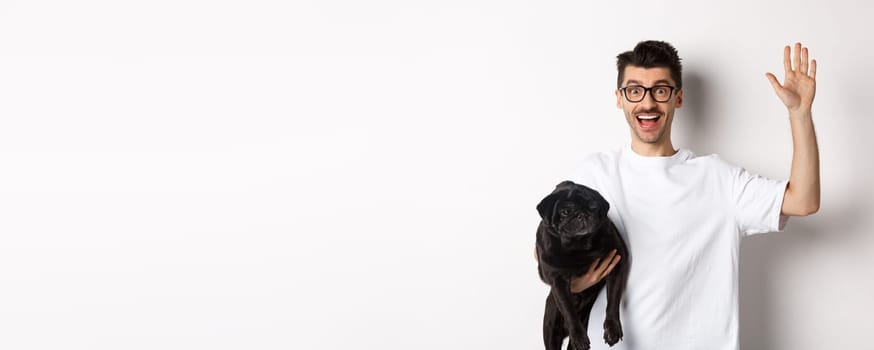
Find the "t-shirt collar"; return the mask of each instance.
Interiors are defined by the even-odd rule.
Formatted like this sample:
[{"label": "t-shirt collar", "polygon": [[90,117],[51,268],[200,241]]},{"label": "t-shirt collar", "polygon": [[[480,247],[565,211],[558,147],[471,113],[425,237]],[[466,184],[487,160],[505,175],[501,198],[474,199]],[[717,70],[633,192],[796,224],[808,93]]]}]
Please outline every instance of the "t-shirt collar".
[{"label": "t-shirt collar", "polygon": [[642,164],[670,164],[687,160],[692,158],[692,153],[685,149],[679,148],[676,153],[670,156],[642,156],[633,151],[630,144],[629,144],[622,148],[622,153],[624,153],[631,162]]}]

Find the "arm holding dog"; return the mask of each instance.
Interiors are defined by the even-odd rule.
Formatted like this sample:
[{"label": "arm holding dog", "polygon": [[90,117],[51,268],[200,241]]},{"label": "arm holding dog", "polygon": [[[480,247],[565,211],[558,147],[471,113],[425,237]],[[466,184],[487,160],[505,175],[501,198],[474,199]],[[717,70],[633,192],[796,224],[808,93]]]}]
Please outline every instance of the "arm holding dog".
[{"label": "arm holding dog", "polygon": [[[571,281],[570,290],[573,293],[579,293],[592,286],[595,285],[609,275],[619,262],[621,258],[621,256],[617,254],[616,250],[612,250],[602,261],[601,257],[593,262],[586,274],[573,277]],[[534,252],[535,258],[539,263],[539,257],[536,246]]]}]

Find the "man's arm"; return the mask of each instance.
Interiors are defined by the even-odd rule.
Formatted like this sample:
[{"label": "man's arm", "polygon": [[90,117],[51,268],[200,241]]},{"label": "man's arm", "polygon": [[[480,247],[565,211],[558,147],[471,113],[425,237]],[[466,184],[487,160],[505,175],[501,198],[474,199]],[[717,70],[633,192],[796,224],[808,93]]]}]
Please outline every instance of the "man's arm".
[{"label": "man's arm", "polygon": [[808,49],[797,42],[795,45],[794,62],[790,60],[791,49],[788,45],[784,49],[784,59],[785,77],[782,86],[773,74],[767,73],[766,75],[775,91],[788,110],[792,135],[793,149],[793,155],[789,183],[785,192],[781,211],[783,215],[796,216],[804,216],[812,214],[819,210],[820,202],[820,188],[819,153],[812,117],[812,105],[815,93],[816,60],[811,60],[808,65]]},{"label": "man's arm", "polygon": [[[621,257],[614,248],[604,259],[598,258],[591,264],[589,269],[586,274],[578,276],[572,277],[570,289],[572,293],[579,293],[588,288],[596,284],[606,277],[614,268],[618,263]],[[535,259],[539,262],[539,256],[536,246],[534,251]]]}]

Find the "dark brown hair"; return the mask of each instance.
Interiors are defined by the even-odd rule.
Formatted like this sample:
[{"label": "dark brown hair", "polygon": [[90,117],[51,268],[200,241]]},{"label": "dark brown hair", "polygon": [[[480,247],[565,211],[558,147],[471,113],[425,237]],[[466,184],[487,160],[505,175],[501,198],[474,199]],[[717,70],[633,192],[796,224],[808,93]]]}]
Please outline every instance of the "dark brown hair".
[{"label": "dark brown hair", "polygon": [[617,65],[618,73],[617,88],[621,87],[624,77],[624,70],[627,65],[645,68],[660,68],[664,67],[669,68],[671,77],[675,82],[678,88],[682,88],[682,66],[676,49],[669,43],[662,41],[643,41],[637,44],[632,51],[623,52],[617,56]]}]

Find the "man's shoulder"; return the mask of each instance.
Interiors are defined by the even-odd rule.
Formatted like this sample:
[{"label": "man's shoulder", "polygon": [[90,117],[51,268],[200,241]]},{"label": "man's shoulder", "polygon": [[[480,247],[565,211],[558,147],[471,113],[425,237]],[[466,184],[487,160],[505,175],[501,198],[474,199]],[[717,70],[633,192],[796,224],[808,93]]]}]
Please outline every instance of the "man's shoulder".
[{"label": "man's shoulder", "polygon": [[615,149],[613,150],[608,150],[593,152],[584,155],[578,163],[578,168],[591,168],[591,167],[603,169],[604,166],[617,163],[620,159],[621,149]]},{"label": "man's shoulder", "polygon": [[685,163],[693,168],[688,170],[698,174],[719,179],[719,181],[724,182],[732,181],[745,173],[745,169],[725,159],[716,153],[699,156],[692,156]]},{"label": "man's shoulder", "polygon": [[688,163],[702,166],[718,171],[732,171],[738,168],[737,166],[725,160],[718,154],[696,155],[691,150],[685,150],[689,154],[686,161]]},{"label": "man's shoulder", "polygon": [[610,178],[611,169],[617,169],[620,157],[620,150],[608,150],[604,151],[598,151],[586,154],[576,162],[570,178],[578,183],[587,185],[591,187],[595,185],[605,178]]}]

